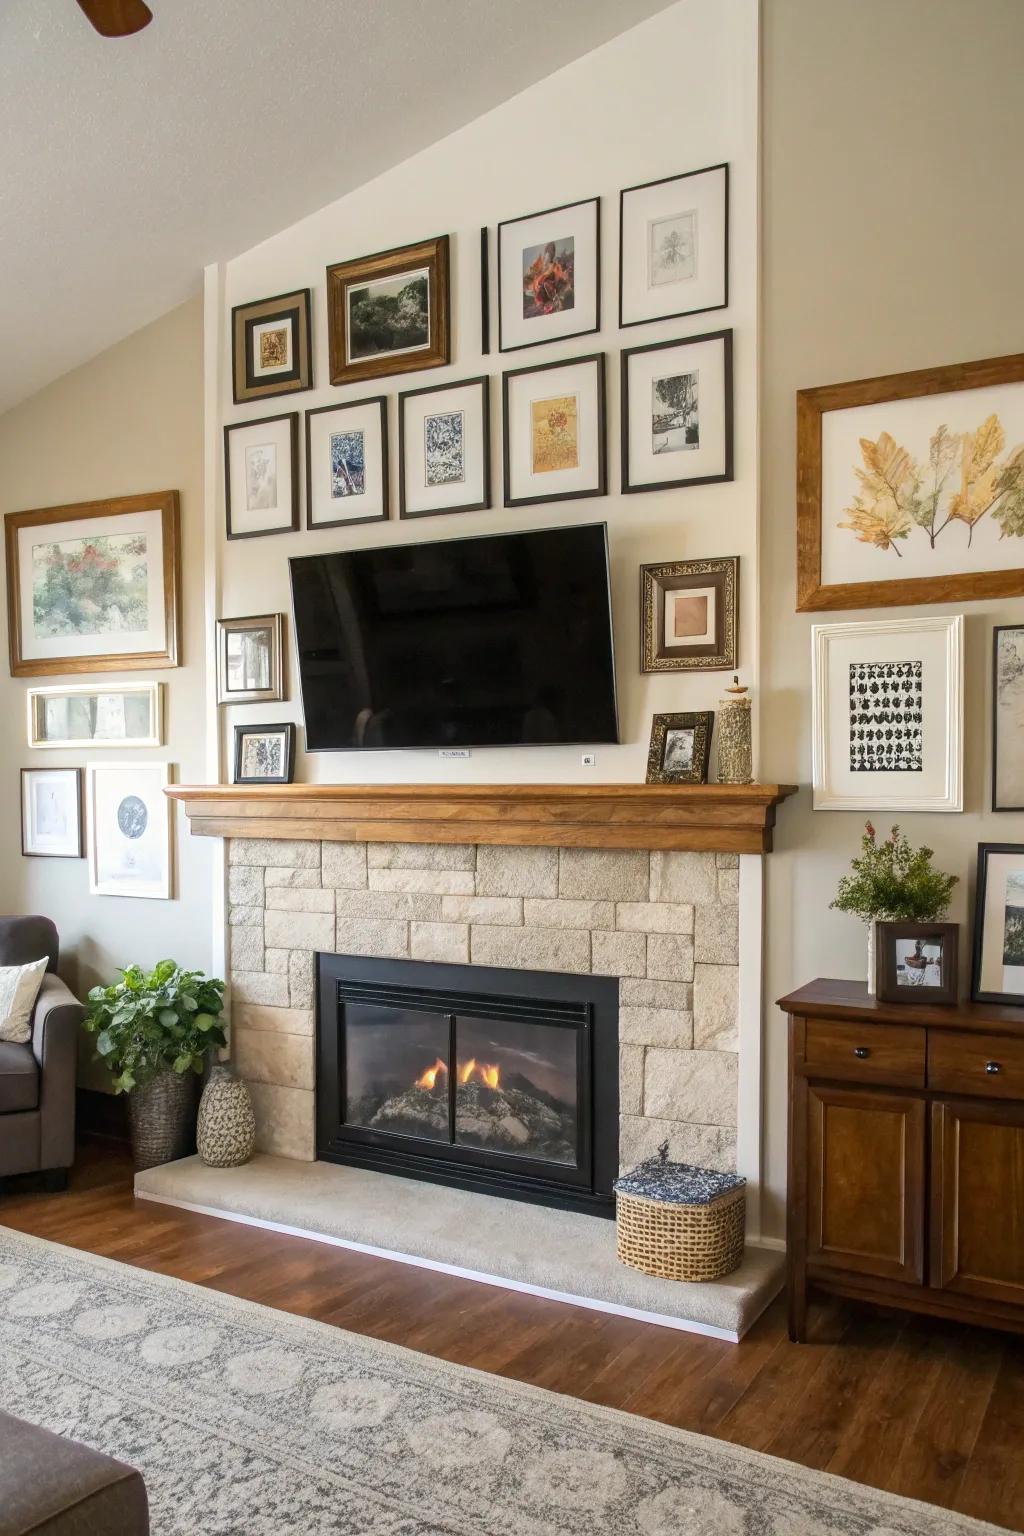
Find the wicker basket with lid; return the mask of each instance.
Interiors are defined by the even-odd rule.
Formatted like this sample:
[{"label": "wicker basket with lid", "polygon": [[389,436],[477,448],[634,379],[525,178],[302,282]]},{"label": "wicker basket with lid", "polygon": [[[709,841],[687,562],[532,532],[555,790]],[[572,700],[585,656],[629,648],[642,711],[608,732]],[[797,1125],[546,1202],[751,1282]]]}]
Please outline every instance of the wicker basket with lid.
[{"label": "wicker basket with lid", "polygon": [[618,1260],[630,1267],[660,1278],[692,1282],[718,1279],[734,1271],[742,1261],[745,1229],[745,1178],[668,1161],[666,1142],[658,1155],[615,1182]]}]

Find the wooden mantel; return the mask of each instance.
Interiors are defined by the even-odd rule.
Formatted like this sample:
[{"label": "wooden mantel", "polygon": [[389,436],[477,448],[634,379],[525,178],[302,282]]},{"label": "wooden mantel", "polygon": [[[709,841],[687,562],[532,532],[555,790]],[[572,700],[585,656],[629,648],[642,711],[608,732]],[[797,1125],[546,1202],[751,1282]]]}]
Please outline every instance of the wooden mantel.
[{"label": "wooden mantel", "polygon": [[173,786],[165,792],[183,804],[193,834],[227,838],[308,839],[336,841],[568,846],[752,853],[770,852],[777,805],[796,790],[794,786],[764,785],[439,785],[341,785],[295,784],[284,786]]}]

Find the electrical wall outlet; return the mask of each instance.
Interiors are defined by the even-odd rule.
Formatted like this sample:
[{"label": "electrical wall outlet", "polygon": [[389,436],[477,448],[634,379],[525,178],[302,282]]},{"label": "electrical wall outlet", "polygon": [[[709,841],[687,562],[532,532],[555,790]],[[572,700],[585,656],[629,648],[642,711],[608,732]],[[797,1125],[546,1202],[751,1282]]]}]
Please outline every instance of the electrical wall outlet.
[{"label": "electrical wall outlet", "polygon": [[585,767],[592,767],[596,766],[596,754],[593,752],[584,752],[581,756],[581,764]]}]

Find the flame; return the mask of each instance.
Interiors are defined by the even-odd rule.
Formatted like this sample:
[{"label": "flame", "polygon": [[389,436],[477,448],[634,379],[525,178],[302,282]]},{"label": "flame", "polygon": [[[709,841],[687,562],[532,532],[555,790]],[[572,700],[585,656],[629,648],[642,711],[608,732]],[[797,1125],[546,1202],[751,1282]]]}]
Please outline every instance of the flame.
[{"label": "flame", "polygon": [[459,1069],[459,1082],[463,1085],[467,1084],[470,1080],[477,1066],[476,1059],[472,1058]]},{"label": "flame", "polygon": [[500,1073],[497,1065],[483,1064],[480,1070],[484,1082],[490,1089],[498,1089],[500,1081]]},{"label": "flame", "polygon": [[433,1090],[438,1074],[448,1072],[445,1062],[438,1057],[433,1066],[425,1070],[421,1076],[416,1081],[415,1086],[422,1089]]},{"label": "flame", "polygon": [[[493,1090],[500,1088],[500,1070],[498,1065],[479,1062],[474,1057],[462,1064],[457,1069],[458,1083],[465,1086],[475,1077],[484,1085]],[[447,1073],[447,1065],[441,1058],[437,1058],[434,1064],[423,1072],[416,1081],[415,1087],[430,1091],[434,1089],[439,1073]]]}]

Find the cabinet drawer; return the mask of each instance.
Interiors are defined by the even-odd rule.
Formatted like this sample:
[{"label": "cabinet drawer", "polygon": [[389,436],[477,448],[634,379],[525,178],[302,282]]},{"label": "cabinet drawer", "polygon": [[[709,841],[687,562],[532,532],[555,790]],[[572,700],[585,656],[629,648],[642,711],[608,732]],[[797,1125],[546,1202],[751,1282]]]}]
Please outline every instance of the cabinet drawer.
[{"label": "cabinet drawer", "polygon": [[1024,1099],[1024,1040],[1006,1036],[960,1033],[935,1030],[930,1033],[928,1052],[928,1086],[934,1089],[960,1094]]},{"label": "cabinet drawer", "polygon": [[854,1082],[882,1082],[896,1086],[924,1086],[926,1049],[924,1029],[910,1026],[889,1026],[866,1023],[809,1019],[806,1024],[805,1041],[805,1074]]}]

